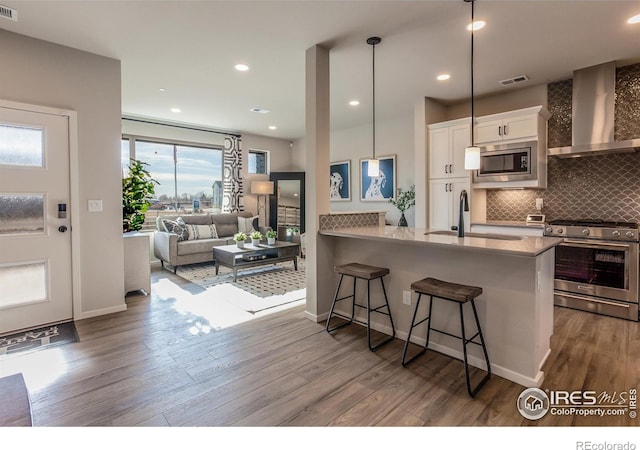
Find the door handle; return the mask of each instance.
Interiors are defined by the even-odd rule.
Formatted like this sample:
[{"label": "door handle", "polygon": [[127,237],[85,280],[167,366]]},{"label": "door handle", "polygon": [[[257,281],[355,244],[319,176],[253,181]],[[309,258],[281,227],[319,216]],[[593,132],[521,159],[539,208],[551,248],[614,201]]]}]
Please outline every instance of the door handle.
[{"label": "door handle", "polygon": [[449,172],[450,174],[454,172],[452,170],[452,166],[450,163],[449,168]]},{"label": "door handle", "polygon": [[502,126],[499,126],[499,136],[502,136]]},{"label": "door handle", "polygon": [[63,225],[62,225],[58,227],[58,231],[62,233],[66,232],[68,230],[67,226]]},{"label": "door handle", "polygon": [[504,125],[503,128],[503,135],[505,135],[505,137],[508,133],[507,125]]},{"label": "door handle", "polygon": [[449,165],[445,164],[445,173],[448,173],[448,166]]}]

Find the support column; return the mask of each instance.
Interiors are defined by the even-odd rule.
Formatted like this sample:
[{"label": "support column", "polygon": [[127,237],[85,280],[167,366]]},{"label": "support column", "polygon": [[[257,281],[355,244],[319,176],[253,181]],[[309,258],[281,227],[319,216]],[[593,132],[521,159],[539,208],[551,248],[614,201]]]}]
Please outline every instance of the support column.
[{"label": "support column", "polygon": [[305,111],[306,201],[306,263],[307,285],[306,317],[314,321],[321,321],[327,318],[334,286],[333,261],[333,246],[330,240],[318,235],[319,225],[319,215],[329,213],[329,173],[330,151],[330,91],[329,50],[321,46],[317,45],[306,50]]}]

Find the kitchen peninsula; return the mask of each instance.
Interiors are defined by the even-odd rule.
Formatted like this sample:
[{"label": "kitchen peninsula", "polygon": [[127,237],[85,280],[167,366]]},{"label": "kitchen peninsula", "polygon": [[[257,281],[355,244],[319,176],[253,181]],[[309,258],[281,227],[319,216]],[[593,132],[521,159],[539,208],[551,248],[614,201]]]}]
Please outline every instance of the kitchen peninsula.
[{"label": "kitchen peninsula", "polygon": [[[417,294],[412,293],[411,305],[403,304],[403,291],[409,290],[412,282],[429,276],[452,282],[483,287],[483,293],[477,300],[478,312],[494,374],[528,387],[540,386],[545,378],[541,368],[550,352],[550,337],[553,332],[553,287],[555,246],[562,240],[546,237],[493,235],[478,233],[466,233],[465,237],[459,238],[452,232],[430,232],[426,229],[378,225],[373,221],[367,226],[347,226],[352,220],[336,220],[335,215],[329,215],[331,227],[321,226],[318,238],[326,242],[334,260],[326,262],[332,266],[352,262],[359,262],[390,268],[390,274],[386,280],[397,335],[401,340],[406,338]],[[459,334],[458,310],[448,302],[436,301],[433,327]],[[460,342],[446,335],[432,334],[429,348],[459,358],[463,357]],[[484,362],[479,348],[470,348],[470,364],[483,369]],[[426,326],[414,329],[412,341],[424,345]],[[385,322],[372,322],[372,328],[391,335]],[[360,288],[358,302],[362,304],[367,289]],[[373,284],[372,295],[376,296],[380,287]]]}]

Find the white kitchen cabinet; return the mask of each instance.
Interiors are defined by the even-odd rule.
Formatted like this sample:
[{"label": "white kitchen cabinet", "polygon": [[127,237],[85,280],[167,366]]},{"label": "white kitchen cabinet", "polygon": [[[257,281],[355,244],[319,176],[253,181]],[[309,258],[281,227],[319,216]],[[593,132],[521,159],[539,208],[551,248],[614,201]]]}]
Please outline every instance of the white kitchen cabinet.
[{"label": "white kitchen cabinet", "polygon": [[475,122],[474,133],[475,143],[479,145],[486,145],[507,142],[546,139],[546,121],[551,116],[542,106],[528,108],[487,116],[477,117]]},{"label": "white kitchen cabinet", "polygon": [[470,119],[461,119],[457,120],[428,125],[429,179],[446,179],[466,177],[470,174],[464,168],[464,160],[465,148],[470,145]]},{"label": "white kitchen cabinet", "polygon": [[[459,218],[460,200],[461,191],[466,190],[469,197],[469,207],[471,208],[472,204],[470,184],[470,180],[468,176],[467,178],[447,179],[438,179],[430,180],[429,185],[429,230],[451,230],[453,225],[457,227]],[[470,212],[463,212],[464,227],[465,231],[470,231]]]},{"label": "white kitchen cabinet", "polygon": [[132,291],[143,290],[147,295],[151,293],[150,286],[150,239],[148,234],[133,232],[123,233],[124,247],[124,268],[125,294]]}]

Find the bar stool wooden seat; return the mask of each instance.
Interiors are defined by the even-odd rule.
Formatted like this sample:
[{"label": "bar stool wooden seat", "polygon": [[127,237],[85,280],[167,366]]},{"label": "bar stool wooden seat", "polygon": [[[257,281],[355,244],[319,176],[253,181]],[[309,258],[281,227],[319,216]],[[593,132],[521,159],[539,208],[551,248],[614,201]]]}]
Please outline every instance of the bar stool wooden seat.
[{"label": "bar stool wooden seat", "polygon": [[[340,274],[340,278],[335,293],[327,320],[325,330],[330,333],[337,329],[356,322],[366,326],[368,346],[371,351],[375,351],[383,345],[389,342],[395,338],[395,329],[384,284],[383,277],[391,272],[387,268],[371,266],[358,263],[349,263],[343,265],[335,266],[334,271]],[[371,330],[370,325],[371,317],[371,313],[375,313],[388,316],[391,324],[392,336],[382,340],[374,345],[371,341]],[[380,279],[381,284],[384,295],[384,304],[373,308],[371,306],[370,281],[376,279]],[[367,280],[367,302],[366,306],[357,304],[355,300],[356,296],[356,282],[358,279]],[[334,311],[336,302],[351,298],[352,300],[352,308],[351,316],[347,317]],[[345,276],[353,277],[353,287],[352,294],[338,298],[341,285]],[[367,313],[366,323],[355,319],[355,307],[366,309]],[[333,317],[337,317],[348,321],[332,327],[331,328],[330,323]]]},{"label": "bar stool wooden seat", "polygon": [[[411,284],[411,289],[418,294],[411,325],[404,347],[402,357],[402,365],[405,366],[419,356],[425,353],[429,344],[430,332],[434,331],[462,340],[463,346],[463,358],[467,389],[470,396],[474,397],[489,379],[491,375],[491,368],[487,350],[481,330],[474,299],[483,293],[482,288],[473,286],[452,283],[432,278],[425,278]],[[460,315],[461,331],[462,337],[431,327],[431,320],[433,309],[434,298],[445,300],[458,303]],[[469,371],[467,349],[468,342],[482,347],[487,367],[487,373],[474,389],[471,385]],[[413,329],[424,322],[428,322],[425,345],[420,352],[407,360],[407,353]],[[463,306],[467,303],[471,303],[477,329],[477,333],[467,340],[466,336],[463,311]],[[428,315],[416,323],[417,313],[422,295],[430,295]],[[479,336],[480,342],[473,341]]]}]

